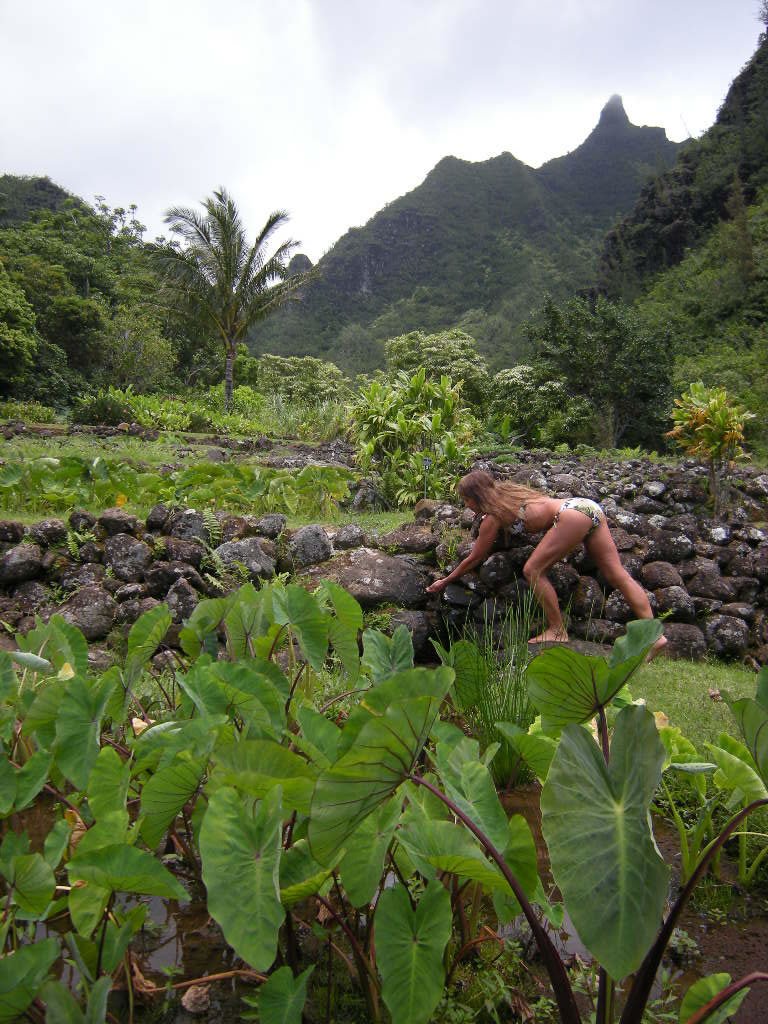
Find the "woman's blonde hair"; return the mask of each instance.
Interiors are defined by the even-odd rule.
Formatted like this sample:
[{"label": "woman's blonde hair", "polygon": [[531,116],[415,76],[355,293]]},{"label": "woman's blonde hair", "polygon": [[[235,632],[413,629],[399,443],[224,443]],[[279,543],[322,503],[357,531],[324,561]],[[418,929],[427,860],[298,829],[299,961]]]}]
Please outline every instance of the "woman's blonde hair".
[{"label": "woman's blonde hair", "polygon": [[477,504],[481,513],[489,513],[495,515],[504,525],[509,526],[518,518],[521,505],[533,500],[540,499],[547,496],[542,492],[526,486],[510,482],[497,482],[487,471],[477,470],[466,475],[459,481],[458,491],[462,499],[470,498]]}]

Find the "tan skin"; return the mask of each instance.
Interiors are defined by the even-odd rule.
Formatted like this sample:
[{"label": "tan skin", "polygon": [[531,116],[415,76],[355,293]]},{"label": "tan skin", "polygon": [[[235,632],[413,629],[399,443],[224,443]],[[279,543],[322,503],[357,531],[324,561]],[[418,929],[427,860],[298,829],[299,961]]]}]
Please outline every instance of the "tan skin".
[{"label": "tan skin", "polygon": [[[527,531],[533,533],[547,531],[523,567],[523,574],[544,612],[547,626],[542,633],[531,639],[528,643],[567,642],[568,637],[556,593],[546,574],[547,570],[582,543],[609,585],[622,593],[636,618],[652,618],[653,614],[645,591],[630,575],[621,562],[607,523],[603,518],[598,528],[587,537],[592,525],[590,517],[576,509],[566,509],[560,512],[557,527],[552,526],[562,504],[561,499],[543,497],[526,502],[525,525]],[[445,587],[482,563],[491,554],[503,523],[494,515],[489,513],[484,516],[470,554],[450,573],[427,588],[427,593],[440,593]],[[476,502],[467,496],[465,505],[477,514],[480,510]],[[655,646],[653,653],[657,653],[666,642],[662,636]]]}]

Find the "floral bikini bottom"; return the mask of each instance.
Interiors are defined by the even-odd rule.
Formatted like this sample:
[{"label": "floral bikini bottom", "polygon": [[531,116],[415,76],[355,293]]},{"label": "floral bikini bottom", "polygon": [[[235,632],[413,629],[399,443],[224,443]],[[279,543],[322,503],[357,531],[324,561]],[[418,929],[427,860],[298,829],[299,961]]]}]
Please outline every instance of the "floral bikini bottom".
[{"label": "floral bikini bottom", "polygon": [[582,497],[574,497],[564,500],[555,516],[552,526],[556,527],[562,512],[567,509],[574,509],[584,514],[591,520],[592,524],[585,536],[585,540],[598,528],[606,516],[602,509],[597,503],[590,499]]}]

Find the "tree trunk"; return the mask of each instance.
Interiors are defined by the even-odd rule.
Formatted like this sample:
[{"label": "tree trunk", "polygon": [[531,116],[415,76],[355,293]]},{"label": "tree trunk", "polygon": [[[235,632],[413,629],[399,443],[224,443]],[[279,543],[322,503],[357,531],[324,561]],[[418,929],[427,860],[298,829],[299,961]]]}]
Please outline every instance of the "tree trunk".
[{"label": "tree trunk", "polygon": [[233,368],[235,356],[235,350],[233,346],[228,346],[226,352],[225,369],[224,406],[227,413],[231,412],[233,395]]}]

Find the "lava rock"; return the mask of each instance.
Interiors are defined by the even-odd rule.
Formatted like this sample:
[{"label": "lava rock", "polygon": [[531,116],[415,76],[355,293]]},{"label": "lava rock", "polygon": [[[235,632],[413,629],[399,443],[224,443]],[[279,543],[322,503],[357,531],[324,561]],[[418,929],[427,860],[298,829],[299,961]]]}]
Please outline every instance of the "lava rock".
[{"label": "lava rock", "polygon": [[152,551],[146,543],[126,533],[108,537],[104,546],[104,561],[112,570],[118,579],[127,582],[138,582],[143,579],[146,570],[152,561]]},{"label": "lava rock", "polygon": [[39,545],[23,543],[15,546],[6,551],[0,558],[0,585],[6,586],[34,579],[42,573],[42,552]]},{"label": "lava rock", "polygon": [[111,595],[102,586],[84,586],[59,608],[59,614],[68,622],[79,629],[88,641],[99,640],[106,637],[114,624],[118,606]]}]

